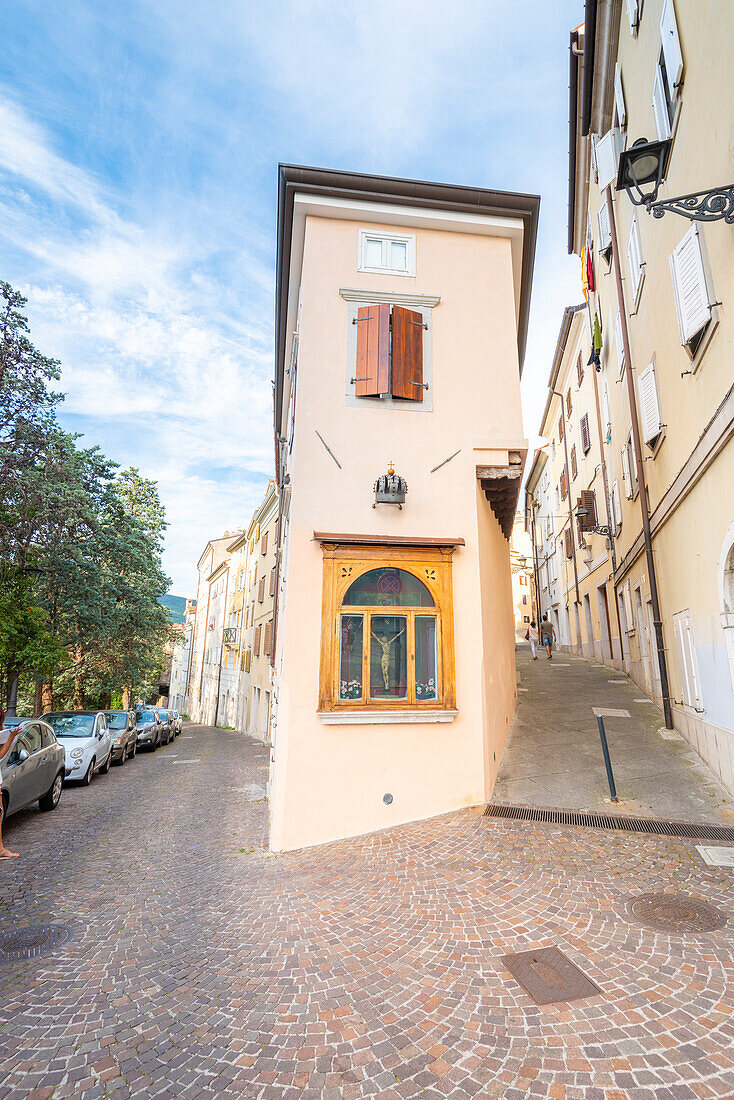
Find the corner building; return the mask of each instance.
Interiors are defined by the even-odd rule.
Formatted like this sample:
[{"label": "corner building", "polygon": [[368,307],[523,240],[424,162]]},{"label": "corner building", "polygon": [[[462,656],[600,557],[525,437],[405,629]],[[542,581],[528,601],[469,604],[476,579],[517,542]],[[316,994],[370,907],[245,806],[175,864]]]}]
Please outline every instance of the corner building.
[{"label": "corner building", "polygon": [[279,510],[274,637],[270,803],[272,848],[290,849],[361,833],[483,802],[491,795],[516,701],[513,613],[509,546],[525,455],[519,387],[526,332],[539,202],[537,197],[281,165],[279,177],[275,417]]}]

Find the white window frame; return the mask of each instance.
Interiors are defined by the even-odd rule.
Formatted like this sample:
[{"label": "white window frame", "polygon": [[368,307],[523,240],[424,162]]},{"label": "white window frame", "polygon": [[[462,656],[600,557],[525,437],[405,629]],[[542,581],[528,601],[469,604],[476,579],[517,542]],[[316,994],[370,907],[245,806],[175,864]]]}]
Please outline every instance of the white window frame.
[{"label": "white window frame", "polygon": [[[392,232],[388,233],[361,229],[359,233],[358,256],[358,270],[373,273],[387,273],[400,276],[415,277],[416,269],[416,239],[414,234],[403,234]],[[406,269],[393,268],[389,263],[384,262],[379,266],[371,266],[366,263],[366,241],[379,240],[382,244],[382,253],[383,261],[390,256],[390,244],[395,243],[406,244]]]}]

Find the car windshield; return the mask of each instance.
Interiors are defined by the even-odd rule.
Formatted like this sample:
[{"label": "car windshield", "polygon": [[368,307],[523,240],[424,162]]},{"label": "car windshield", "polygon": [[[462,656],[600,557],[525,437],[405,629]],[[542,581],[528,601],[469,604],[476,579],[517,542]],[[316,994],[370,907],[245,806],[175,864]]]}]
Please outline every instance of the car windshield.
[{"label": "car windshield", "polygon": [[145,711],[137,713],[137,724],[149,724],[155,722],[155,714],[151,711]]},{"label": "car windshield", "polygon": [[48,714],[42,719],[49,724],[57,737],[72,737],[87,738],[92,736],[94,730],[95,716],[82,714]]},{"label": "car windshield", "polygon": [[108,727],[115,730],[125,729],[127,724],[127,714],[124,712],[120,713],[116,712],[105,712]]}]

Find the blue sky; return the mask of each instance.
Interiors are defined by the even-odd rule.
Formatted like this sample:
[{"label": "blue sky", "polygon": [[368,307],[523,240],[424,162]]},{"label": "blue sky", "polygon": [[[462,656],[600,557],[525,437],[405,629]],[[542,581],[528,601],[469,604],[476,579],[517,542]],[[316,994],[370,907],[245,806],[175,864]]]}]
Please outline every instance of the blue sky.
[{"label": "blue sky", "polygon": [[0,81],[0,275],[26,293],[35,343],[63,361],[63,423],[123,465],[134,464],[158,482],[170,523],[164,560],[175,593],[194,594],[196,562],[207,539],[246,524],[272,471],[271,395],[277,162],[282,161],[538,193],[543,200],[523,390],[526,435],[536,432],[563,307],[579,300],[578,261],[566,255],[569,30],[583,19],[583,0],[440,0],[274,0],[270,4],[239,0],[73,0],[66,4],[17,0],[4,8]]}]

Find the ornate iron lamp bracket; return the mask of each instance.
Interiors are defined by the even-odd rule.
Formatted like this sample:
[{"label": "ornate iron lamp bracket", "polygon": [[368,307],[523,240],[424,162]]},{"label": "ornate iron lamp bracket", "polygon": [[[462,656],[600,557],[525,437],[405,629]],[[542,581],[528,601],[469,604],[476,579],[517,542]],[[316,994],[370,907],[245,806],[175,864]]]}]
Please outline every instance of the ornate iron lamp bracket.
[{"label": "ornate iron lamp bracket", "polygon": [[704,222],[722,220],[729,224],[734,224],[734,184],[709,190],[653,202],[648,200],[645,205],[648,211],[656,218],[662,218],[666,212],[677,213],[691,220]]}]

